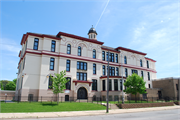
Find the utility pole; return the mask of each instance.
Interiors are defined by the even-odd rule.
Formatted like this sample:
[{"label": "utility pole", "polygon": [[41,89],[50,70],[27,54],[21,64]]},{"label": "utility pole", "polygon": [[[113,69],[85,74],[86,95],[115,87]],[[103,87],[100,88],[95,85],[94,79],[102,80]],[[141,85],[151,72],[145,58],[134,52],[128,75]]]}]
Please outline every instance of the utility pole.
[{"label": "utility pole", "polygon": [[123,70],[122,63],[123,65],[122,59],[123,61],[122,54],[123,53],[119,53],[121,54],[121,71],[122,83],[122,104],[124,104],[124,100],[123,87],[124,80],[123,79]]},{"label": "utility pole", "polygon": [[109,111],[109,104],[108,103],[109,99],[108,101],[109,97],[109,50],[108,53],[108,65],[107,78],[107,98],[106,96],[107,106],[106,113],[110,112]]}]

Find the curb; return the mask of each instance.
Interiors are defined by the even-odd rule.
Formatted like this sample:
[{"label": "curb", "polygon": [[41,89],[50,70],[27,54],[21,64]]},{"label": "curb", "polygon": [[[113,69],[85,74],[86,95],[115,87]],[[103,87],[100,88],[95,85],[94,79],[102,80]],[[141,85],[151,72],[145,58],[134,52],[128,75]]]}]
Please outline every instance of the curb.
[{"label": "curb", "polygon": [[117,109],[109,110],[109,113],[106,113],[106,110],[102,110],[88,111],[78,111],[62,112],[44,112],[28,113],[0,113],[0,118],[3,119],[11,119],[28,118],[52,118],[65,117],[69,117],[86,116],[102,115],[119,114],[128,113],[145,112],[154,111],[165,110],[176,109],[180,109],[180,106],[170,106],[165,107],[160,107],[146,108],[142,108],[126,109]]}]

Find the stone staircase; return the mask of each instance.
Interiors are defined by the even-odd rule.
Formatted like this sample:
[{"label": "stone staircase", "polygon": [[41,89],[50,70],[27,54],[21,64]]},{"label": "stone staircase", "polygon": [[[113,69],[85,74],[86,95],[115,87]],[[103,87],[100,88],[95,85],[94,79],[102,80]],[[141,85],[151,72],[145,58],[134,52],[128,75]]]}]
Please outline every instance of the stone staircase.
[{"label": "stone staircase", "polygon": [[[76,99],[76,102],[87,102],[87,99]],[[88,102],[89,102],[89,101],[88,100]]]}]

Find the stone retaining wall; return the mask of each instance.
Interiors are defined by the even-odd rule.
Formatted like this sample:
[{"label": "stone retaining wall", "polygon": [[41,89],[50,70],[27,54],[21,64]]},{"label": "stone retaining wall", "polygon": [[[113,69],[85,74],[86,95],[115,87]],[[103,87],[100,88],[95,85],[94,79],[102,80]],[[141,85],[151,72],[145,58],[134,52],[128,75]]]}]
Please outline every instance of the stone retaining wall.
[{"label": "stone retaining wall", "polygon": [[174,106],[174,102],[166,102],[164,103],[142,103],[128,104],[116,104],[119,108],[123,109],[134,108],[140,108],[151,107],[155,107],[168,106]]}]

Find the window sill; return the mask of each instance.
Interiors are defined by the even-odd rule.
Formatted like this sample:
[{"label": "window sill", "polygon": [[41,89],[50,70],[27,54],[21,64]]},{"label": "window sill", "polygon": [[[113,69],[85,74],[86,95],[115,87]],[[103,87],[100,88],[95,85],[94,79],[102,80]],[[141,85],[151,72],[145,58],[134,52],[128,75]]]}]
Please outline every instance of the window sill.
[{"label": "window sill", "polygon": [[97,74],[92,74],[95,75]]},{"label": "window sill", "polygon": [[49,71],[53,71],[55,70],[51,70]]},{"label": "window sill", "polygon": [[69,72],[71,71],[67,71],[65,72]]}]

